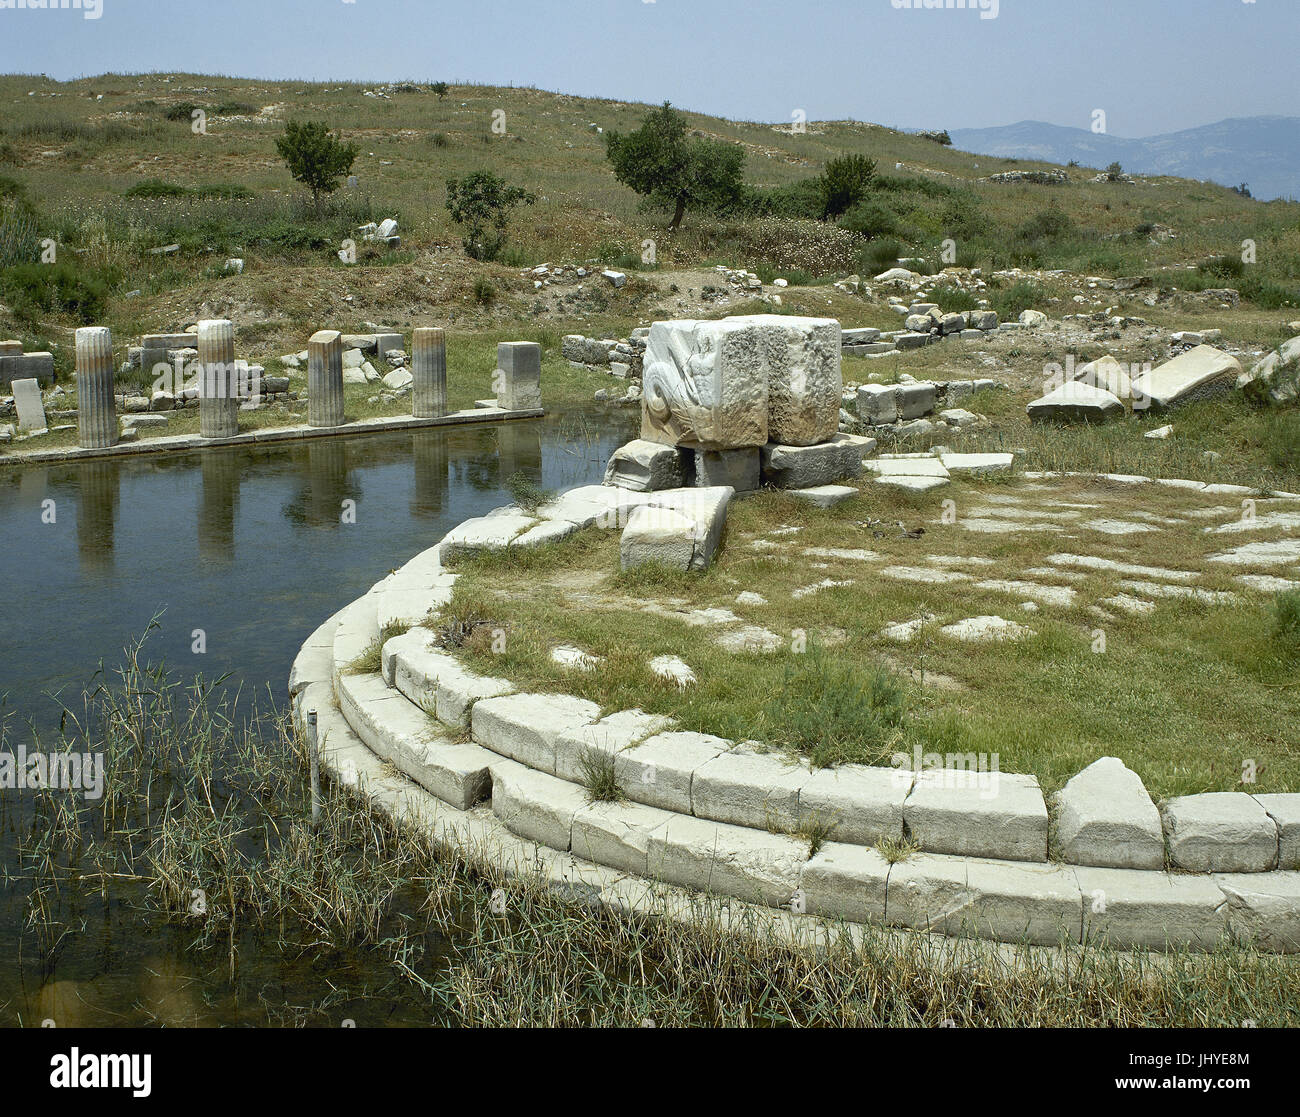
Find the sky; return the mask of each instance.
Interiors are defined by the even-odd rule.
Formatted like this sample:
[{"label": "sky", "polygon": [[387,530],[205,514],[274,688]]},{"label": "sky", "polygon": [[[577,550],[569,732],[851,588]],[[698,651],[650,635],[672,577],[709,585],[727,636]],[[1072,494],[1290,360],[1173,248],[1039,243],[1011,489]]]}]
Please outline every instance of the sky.
[{"label": "sky", "polygon": [[[643,102],[671,101],[682,108],[736,119],[782,121],[801,110],[808,120],[853,118],[902,128],[988,127],[1030,119],[1089,129],[1095,109],[1105,110],[1109,133],[1126,137],[1155,135],[1238,116],[1300,114],[1294,54],[1300,37],[1300,0],[963,0],[971,9],[925,9],[936,0],[294,0],[0,0],[0,73],[43,73],[58,80],[114,72],[178,71],[269,79],[375,82],[405,80],[533,86],[577,95]],[[84,4],[84,10],[29,9],[26,4]]]}]

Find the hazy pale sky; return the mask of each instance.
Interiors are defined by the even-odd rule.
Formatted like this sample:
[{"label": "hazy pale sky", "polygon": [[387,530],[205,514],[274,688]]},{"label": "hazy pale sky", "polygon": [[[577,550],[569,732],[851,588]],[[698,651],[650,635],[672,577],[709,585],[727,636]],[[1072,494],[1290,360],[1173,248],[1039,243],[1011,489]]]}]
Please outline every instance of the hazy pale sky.
[{"label": "hazy pale sky", "polygon": [[[589,96],[648,102],[669,100],[682,107],[738,119],[788,120],[797,108],[811,119],[852,118],[906,128],[982,127],[1032,119],[1088,128],[1095,108],[1105,109],[1111,134],[1138,137],[1251,114],[1299,115],[1295,55],[1300,36],[1300,0],[966,0],[974,9],[925,9],[923,0],[226,0],[0,0],[0,72],[45,73],[59,80],[108,72],[181,71],[276,79],[381,81],[406,80],[525,85]],[[89,10],[29,9],[26,4],[80,4]]]}]

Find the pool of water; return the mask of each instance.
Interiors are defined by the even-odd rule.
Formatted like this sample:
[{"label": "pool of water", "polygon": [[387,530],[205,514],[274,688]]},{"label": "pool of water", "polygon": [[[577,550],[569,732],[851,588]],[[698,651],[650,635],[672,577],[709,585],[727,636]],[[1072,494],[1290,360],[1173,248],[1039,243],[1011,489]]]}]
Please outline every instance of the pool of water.
[{"label": "pool of water", "polygon": [[461,521],[510,501],[504,481],[518,470],[553,491],[600,480],[609,452],[633,435],[635,415],[610,409],[573,411],[528,421],[87,462],[0,470],[0,582],[5,594],[0,643],[0,698],[10,719],[44,728],[57,723],[61,698],[74,708],[100,661],[110,667],[158,614],[159,626],[148,638],[148,655],[183,675],[230,676],[227,686],[283,696],[290,662],[306,636],[325,619]]},{"label": "pool of water", "polygon": [[[175,678],[227,676],[225,698],[257,715],[285,701],[288,669],[303,640],[321,622],[462,520],[510,501],[505,480],[517,471],[552,491],[598,481],[610,452],[634,433],[634,414],[580,410],[526,421],[0,471],[0,583],[6,590],[0,641],[0,705],[11,751],[31,737],[28,724],[48,743],[65,703],[75,712],[101,661],[110,674],[157,615],[145,655]],[[150,917],[146,882],[121,875],[68,888],[51,886],[18,851],[39,844],[46,822],[27,793],[0,790],[0,952],[14,964],[0,968],[0,1026],[40,1023],[95,1025],[334,1023],[350,1018],[362,1026],[443,1022],[426,998],[394,983],[393,969],[372,950],[307,951],[276,946],[274,935],[241,934],[238,970],[225,968],[225,950],[196,949],[194,925]],[[417,936],[426,974],[441,966],[456,930],[442,925]],[[424,896],[415,887],[394,898],[393,921],[420,909]],[[242,804],[252,826],[266,825],[255,802]],[[156,819],[143,823],[142,842],[156,832]]]}]

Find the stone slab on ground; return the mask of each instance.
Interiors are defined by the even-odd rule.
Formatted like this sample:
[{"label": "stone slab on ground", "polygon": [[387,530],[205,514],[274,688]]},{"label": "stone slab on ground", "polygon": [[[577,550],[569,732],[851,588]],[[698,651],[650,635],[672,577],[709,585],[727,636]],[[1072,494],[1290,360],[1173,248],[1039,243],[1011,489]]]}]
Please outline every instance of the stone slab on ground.
[{"label": "stone slab on ground", "polygon": [[1162,817],[1171,863],[1177,867],[1195,872],[1263,872],[1275,867],[1278,856],[1278,827],[1266,810],[1254,797],[1243,792],[1213,792],[1172,798],[1162,805]]},{"label": "stone slab on ground", "polygon": [[1098,421],[1125,414],[1125,408],[1120,399],[1106,390],[1071,380],[1027,404],[1026,411],[1030,419],[1065,421]]},{"label": "stone slab on ground", "polygon": [[939,631],[945,636],[963,641],[980,643],[1022,639],[1035,635],[1035,630],[998,616],[986,615],[964,619],[941,627]]},{"label": "stone slab on ground", "polygon": [[1159,812],[1138,775],[1114,757],[1103,757],[1072,777],[1055,796],[1055,850],[1064,861],[1075,864],[1134,869],[1162,869],[1164,864],[1164,840]]},{"label": "stone slab on ground", "polygon": [[1013,467],[1014,455],[1010,453],[947,453],[940,455],[939,459],[946,470],[950,473],[965,473],[975,475],[984,475],[1009,471]]},{"label": "stone slab on ground", "polygon": [[1150,371],[1133,377],[1134,409],[1144,405],[1154,409],[1165,409],[1196,400],[1211,398],[1231,391],[1242,373],[1241,365],[1234,357],[1210,345],[1198,345]]},{"label": "stone slab on ground", "polygon": [[787,490],[791,495],[816,507],[824,509],[832,508],[849,500],[858,495],[858,490],[849,486],[837,485],[824,485],[801,489]]},{"label": "stone slab on ground", "polygon": [[517,509],[507,508],[483,516],[471,518],[460,523],[444,536],[439,545],[439,557],[442,564],[449,564],[462,556],[484,551],[503,550],[517,536],[535,525],[538,519]]},{"label": "stone slab on ground", "polygon": [[800,489],[823,485],[860,475],[862,468],[862,454],[849,452],[839,442],[826,442],[809,446],[789,446],[770,443],[761,450],[762,480],[782,488]]},{"label": "stone slab on ground", "polygon": [[473,738],[492,751],[548,774],[555,774],[557,740],[561,735],[591,724],[600,717],[600,709],[594,702],[568,695],[521,693],[479,700],[470,712]]},{"label": "stone slab on ground", "polygon": [[946,769],[920,771],[903,806],[904,825],[917,844],[927,852],[1026,861],[1047,860],[1048,813],[1041,790],[1034,776],[995,772],[980,773]]}]

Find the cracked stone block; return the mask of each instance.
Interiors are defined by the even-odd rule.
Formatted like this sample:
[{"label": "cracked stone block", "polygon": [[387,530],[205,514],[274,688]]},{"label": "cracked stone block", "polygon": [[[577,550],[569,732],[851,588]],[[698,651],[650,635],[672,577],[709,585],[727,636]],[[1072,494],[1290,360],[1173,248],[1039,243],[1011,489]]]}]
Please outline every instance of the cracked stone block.
[{"label": "cracked stone block", "polygon": [[683,815],[672,815],[664,828],[650,836],[647,871],[651,878],[708,892],[788,909],[798,890],[800,871],[807,858],[807,843],[787,837]]},{"label": "cracked stone block", "polygon": [[591,803],[581,808],[573,818],[571,838],[572,852],[577,856],[601,865],[644,877],[647,873],[649,845],[653,837],[663,834],[671,814],[656,808],[630,802],[608,803]]},{"label": "cracked stone block", "polygon": [[898,420],[903,421],[915,419],[932,413],[935,409],[937,386],[929,382],[912,382],[895,385],[898,404]]},{"label": "cracked stone block", "polygon": [[1278,857],[1278,827],[1266,810],[1251,795],[1240,792],[1218,792],[1178,797],[1167,801],[1162,808],[1163,822],[1172,865],[1195,872],[1264,872],[1275,867]]},{"label": "cracked stone block", "polygon": [[555,773],[557,739],[563,734],[595,722],[600,716],[599,707],[593,702],[568,695],[521,693],[476,701],[471,713],[471,726],[474,739],[492,751],[549,774]]},{"label": "cracked stone block", "polygon": [[1134,377],[1132,384],[1135,410],[1146,407],[1157,409],[1171,408],[1195,400],[1211,398],[1231,391],[1242,374],[1241,365],[1234,357],[1210,345],[1198,345],[1150,371]]},{"label": "cracked stone block", "polygon": [[591,752],[612,755],[646,738],[668,730],[673,722],[664,715],[647,714],[638,708],[614,713],[593,723],[560,733],[556,738],[556,776],[580,784],[584,777],[583,760]]},{"label": "cracked stone block", "polygon": [[1263,807],[1278,827],[1279,839],[1279,849],[1278,870],[1300,870],[1300,793],[1272,793],[1253,796],[1256,801]]},{"label": "cracked stone block", "polygon": [[629,516],[620,541],[620,561],[623,569],[630,569],[648,562],[657,562],[684,571],[708,569],[725,527],[727,509],[733,490],[728,487],[712,487],[689,490],[674,490],[660,496],[654,503],[637,507]]},{"label": "cracked stone block", "polygon": [[682,487],[684,483],[680,454],[676,448],[642,439],[635,439],[613,451],[606,468],[603,484],[620,487],[635,491],[656,491]]},{"label": "cracked stone block", "polygon": [[47,429],[48,425],[40,388],[37,380],[32,378],[13,380],[12,391],[18,419],[18,430],[23,431],[38,431]]},{"label": "cracked stone block", "polygon": [[1125,408],[1120,399],[1110,392],[1081,382],[1069,381],[1026,405],[1026,412],[1030,419],[1066,421],[1096,421],[1125,414]]},{"label": "cracked stone block", "polygon": [[693,812],[700,817],[765,830],[787,831],[798,826],[800,790],[811,776],[806,762],[790,765],[781,756],[756,753],[740,746],[700,765],[693,775],[691,797]]},{"label": "cracked stone block", "polygon": [[810,445],[825,441],[836,433],[843,382],[841,368],[842,339],[840,323],[835,319],[774,315],[753,315],[727,319],[749,324],[757,331],[768,383],[768,441],[791,445]]},{"label": "cracked stone block", "polygon": [[642,439],[668,444],[695,448],[724,449],[763,446],[768,440],[768,377],[757,329],[742,321],[726,319],[719,321],[678,320],[652,323],[643,362]]},{"label": "cracked stone block", "polygon": [[927,852],[1001,858],[1020,861],[1046,861],[1047,855],[1048,814],[1041,790],[1034,776],[995,772],[979,772],[972,769],[928,769],[917,774],[912,790],[903,806],[904,825],[914,840]]},{"label": "cracked stone block", "polygon": [[522,764],[498,759],[492,766],[492,812],[511,832],[563,852],[570,849],[573,818],[588,805],[583,790],[567,782],[534,770]]},{"label": "cracked stone block", "polygon": [[813,773],[800,789],[799,810],[802,817],[813,815],[833,826],[831,837],[837,842],[850,842],[868,845],[886,838],[898,840],[903,836],[903,805],[913,783],[911,773],[889,768],[878,768],[851,765],[838,768],[823,768]]},{"label": "cracked stone block", "polygon": [[1114,757],[1103,757],[1070,779],[1056,796],[1055,848],[1063,860],[1075,864],[1134,869],[1162,869],[1164,864],[1164,840],[1159,812],[1138,775]]},{"label": "cracked stone block", "polygon": [[1227,900],[1227,921],[1235,939],[1252,942],[1262,950],[1283,953],[1300,952],[1300,873],[1280,871],[1263,874],[1216,874],[1213,878]]},{"label": "cracked stone block", "polygon": [[834,919],[879,923],[885,923],[887,886],[891,865],[878,851],[858,845],[827,841],[803,866],[799,881],[799,891],[806,913]]},{"label": "cracked stone block", "polygon": [[710,735],[684,731],[673,731],[659,734],[616,754],[615,774],[630,799],[667,810],[688,814],[692,811],[692,780],[695,769],[733,747],[731,741]]},{"label": "cracked stone block", "polygon": [[1082,893],[1085,940],[1091,943],[1105,942],[1116,949],[1165,949],[1172,946],[1214,947],[1227,928],[1224,894],[1209,877],[1205,877],[1138,870],[1077,866],[1073,869]]}]

